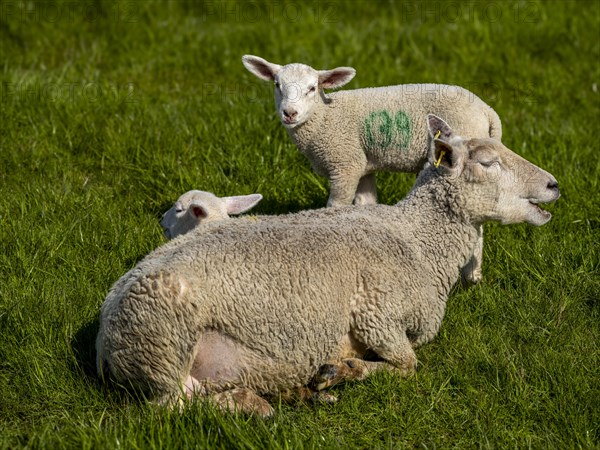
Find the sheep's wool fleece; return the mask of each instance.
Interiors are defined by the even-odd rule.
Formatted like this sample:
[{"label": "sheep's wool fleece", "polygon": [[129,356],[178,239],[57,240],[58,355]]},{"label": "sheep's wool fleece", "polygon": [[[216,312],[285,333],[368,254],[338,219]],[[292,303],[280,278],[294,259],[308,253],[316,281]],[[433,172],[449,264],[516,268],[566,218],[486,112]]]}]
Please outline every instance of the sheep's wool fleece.
[{"label": "sheep's wool fleece", "polygon": [[366,155],[366,173],[380,170],[418,172],[424,165],[429,147],[429,139],[426,118],[431,112],[447,121],[457,134],[465,138],[485,138],[490,137],[500,140],[502,133],[501,121],[496,112],[472,92],[458,86],[435,84],[408,84],[394,86],[348,90],[336,92],[325,95],[321,92],[320,105],[315,108],[309,120],[297,127],[288,129],[290,136],[301,152],[308,157],[317,173],[327,176],[332,173],[343,173],[347,165],[357,163],[362,165]]},{"label": "sheep's wool fleece", "polygon": [[438,331],[444,312],[447,295],[461,268],[471,255],[476,229],[448,211],[453,198],[441,183],[414,188],[407,198],[395,206],[378,205],[324,209],[279,216],[262,216],[259,221],[240,220],[211,224],[174,239],[153,252],[114,284],[102,308],[100,332],[97,341],[99,359],[106,363],[115,378],[158,396],[174,392],[189,373],[199,340],[206,332],[215,332],[228,337],[240,351],[236,356],[244,365],[244,370],[229,384],[247,386],[261,393],[273,393],[281,389],[307,384],[318,368],[335,354],[339,342],[349,331],[366,336],[371,343],[384,342],[399,329],[406,332],[414,346],[430,341]]}]

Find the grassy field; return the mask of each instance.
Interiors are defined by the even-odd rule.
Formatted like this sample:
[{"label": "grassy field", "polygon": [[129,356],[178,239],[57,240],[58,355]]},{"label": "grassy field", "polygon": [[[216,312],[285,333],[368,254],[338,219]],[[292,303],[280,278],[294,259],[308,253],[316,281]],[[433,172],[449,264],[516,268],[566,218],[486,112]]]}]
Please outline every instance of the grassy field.
[{"label": "grassy field", "polygon": [[[167,2],[139,1],[34,2],[1,0],[0,5],[0,405],[0,448],[241,448],[426,448],[600,448],[600,62],[600,7],[597,1],[418,2],[334,1]],[[416,82],[435,82],[465,86],[495,108],[503,122],[505,145],[557,176],[563,197],[549,208],[555,217],[545,227],[489,225],[486,230],[484,283],[470,290],[454,289],[439,337],[417,350],[420,365],[417,376],[404,380],[385,373],[333,389],[340,400],[336,405],[277,405],[273,420],[222,415],[198,402],[179,415],[150,407],[132,396],[103,387],[94,374],[94,342],[100,307],[111,285],[147,253],[165,241],[157,220],[179,195],[189,189],[205,189],[221,195],[263,193],[258,213],[281,213],[325,206],[328,189],[326,180],[314,174],[275,116],[271,86],[256,79],[243,68],[240,57],[249,52],[279,63],[302,61],[319,68],[354,66],[358,74],[347,88]],[[383,173],[377,176],[381,202],[393,204],[405,195],[415,176]]]}]

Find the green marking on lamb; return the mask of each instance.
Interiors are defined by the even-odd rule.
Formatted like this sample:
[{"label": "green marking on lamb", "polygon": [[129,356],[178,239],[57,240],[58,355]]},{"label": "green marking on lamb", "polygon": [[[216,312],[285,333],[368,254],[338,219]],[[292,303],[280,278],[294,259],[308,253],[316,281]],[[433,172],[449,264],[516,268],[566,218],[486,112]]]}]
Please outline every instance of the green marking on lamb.
[{"label": "green marking on lamb", "polygon": [[371,112],[364,122],[364,134],[366,143],[368,148],[377,148],[381,149],[398,148],[403,150],[407,150],[410,143],[411,133],[411,124],[410,119],[404,111],[399,111],[393,116],[386,110]]}]

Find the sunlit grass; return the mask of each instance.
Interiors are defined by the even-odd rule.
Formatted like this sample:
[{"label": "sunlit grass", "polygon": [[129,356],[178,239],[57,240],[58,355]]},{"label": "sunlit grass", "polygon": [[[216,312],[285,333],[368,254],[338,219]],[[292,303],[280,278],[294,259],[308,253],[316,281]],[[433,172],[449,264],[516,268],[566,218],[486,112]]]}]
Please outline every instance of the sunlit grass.
[{"label": "sunlit grass", "polygon": [[[347,2],[69,2],[7,2],[0,3],[0,243],[0,448],[401,448],[594,448],[600,445],[600,257],[600,221],[598,144],[600,108],[600,9],[597,2]],[[466,86],[495,108],[503,121],[505,144],[555,175],[561,185],[562,199],[549,207],[555,218],[542,228],[487,226],[483,284],[468,291],[454,289],[439,337],[417,351],[420,370],[408,381],[384,374],[333,389],[340,400],[336,405],[277,405],[273,420],[221,415],[205,405],[195,404],[181,414],[157,409],[123,393],[101,386],[94,374],[94,344],[100,305],[113,282],[164,240],[157,219],[187,189],[205,189],[223,195],[262,193],[258,213],[281,213],[325,206],[328,183],[314,174],[274,116],[272,88],[244,70],[240,58],[248,52],[281,63],[300,61],[322,68],[351,65],[358,71],[348,88],[415,82],[436,82]],[[413,174],[378,174],[380,201],[390,204],[402,198],[414,180]]]}]

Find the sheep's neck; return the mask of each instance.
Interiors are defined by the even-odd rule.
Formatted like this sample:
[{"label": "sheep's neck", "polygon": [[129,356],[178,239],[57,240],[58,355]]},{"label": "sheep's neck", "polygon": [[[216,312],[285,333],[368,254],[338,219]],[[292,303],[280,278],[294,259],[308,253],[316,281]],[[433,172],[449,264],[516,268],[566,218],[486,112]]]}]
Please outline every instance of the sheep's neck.
[{"label": "sheep's neck", "polygon": [[431,265],[439,292],[445,298],[460,276],[460,269],[465,266],[471,257],[478,239],[478,230],[476,225],[472,224],[464,211],[462,197],[458,189],[441,179],[435,179],[435,174],[422,173],[406,198],[397,204],[401,216],[407,222],[403,224],[405,232],[412,230],[413,238],[419,242],[420,258],[426,261],[431,261]]},{"label": "sheep's neck", "polygon": [[322,90],[319,95],[315,99],[316,104],[314,107],[310,116],[305,122],[298,126],[293,128],[287,128],[288,133],[294,143],[305,155],[310,157],[315,147],[321,147],[320,139],[329,134],[321,132],[314,132],[324,126],[324,122],[327,106],[331,103],[331,99],[326,96]]}]

